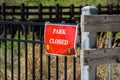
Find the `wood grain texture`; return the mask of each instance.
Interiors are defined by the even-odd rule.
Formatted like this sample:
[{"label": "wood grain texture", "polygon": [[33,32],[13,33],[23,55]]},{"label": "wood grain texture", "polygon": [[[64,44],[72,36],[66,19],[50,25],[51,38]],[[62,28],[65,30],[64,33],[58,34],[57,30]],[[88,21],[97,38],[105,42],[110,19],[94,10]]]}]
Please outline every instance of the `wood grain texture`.
[{"label": "wood grain texture", "polygon": [[120,31],[120,16],[118,15],[81,15],[81,24],[83,27],[81,29],[82,32],[102,32],[111,31],[116,32]]},{"label": "wood grain texture", "polygon": [[82,50],[82,51],[84,55],[84,61],[85,65],[98,65],[103,64],[116,63],[120,63],[120,48],[110,48],[106,49],[96,49]]}]

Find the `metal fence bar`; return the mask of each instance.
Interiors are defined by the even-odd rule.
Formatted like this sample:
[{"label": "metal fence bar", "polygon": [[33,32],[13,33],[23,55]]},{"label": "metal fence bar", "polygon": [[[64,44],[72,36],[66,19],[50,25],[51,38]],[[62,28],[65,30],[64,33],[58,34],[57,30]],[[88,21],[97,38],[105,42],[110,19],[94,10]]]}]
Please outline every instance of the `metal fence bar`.
[{"label": "metal fence bar", "polygon": [[[7,41],[5,41],[5,53],[4,57],[5,67],[5,75],[4,73],[5,76],[5,80],[7,80]],[[4,28],[5,34],[4,33],[5,37],[5,40],[7,38],[6,34],[7,36],[6,27],[4,24]]]},{"label": "metal fence bar", "polygon": [[20,25],[18,25],[18,80],[20,80],[20,76],[21,70],[20,65],[21,67],[20,60]]},{"label": "metal fence bar", "polygon": [[[14,66],[13,59],[14,61],[13,56],[13,41],[11,41],[11,80],[15,79],[14,78]],[[12,35],[13,29],[12,28],[13,28],[11,24],[11,39],[13,38]]]},{"label": "metal fence bar", "polygon": [[[42,67],[42,55],[43,49],[43,45],[40,43],[40,76],[40,80],[42,80],[42,70],[43,72]],[[42,41],[42,31],[41,33],[42,29],[41,27],[40,30],[40,42]]]},{"label": "metal fence bar", "polygon": [[59,72],[59,65],[58,58],[60,57],[56,56],[56,80],[58,80]]},{"label": "metal fence bar", "polygon": [[42,47],[43,47],[41,43],[40,45],[40,80],[42,80],[42,72],[43,74],[42,66],[42,62],[43,64],[42,59]]},{"label": "metal fence bar", "polygon": [[67,80],[67,57],[65,55],[64,60],[64,80]]},{"label": "metal fence bar", "polygon": [[[14,23],[10,21],[8,24],[6,20],[4,23],[4,25],[3,23],[1,24],[5,26],[4,27],[5,35],[4,37],[0,37],[0,41],[4,41],[5,45],[5,50],[4,48],[5,54],[4,58],[5,68],[5,72],[4,74],[5,80],[7,80],[7,73],[8,75],[7,66],[7,55],[8,57],[7,53],[8,49],[7,42],[10,42],[11,44],[10,46],[11,50],[10,48],[11,54],[10,53],[11,57],[11,80],[12,80],[16,77],[17,79],[18,80],[22,80],[24,76],[24,79],[27,80],[32,78],[32,80],[38,79],[36,78],[35,59],[35,54],[36,50],[35,48],[35,44],[38,43],[40,44],[40,80],[42,80],[43,76],[43,58],[42,60],[43,56],[43,32],[42,34],[43,27],[40,27],[39,30],[40,34],[39,32],[40,37],[38,38],[41,40],[35,40],[35,27],[39,25],[33,25],[36,23],[30,24],[33,26],[28,26],[29,24],[27,22],[24,24],[17,22],[19,23],[18,25],[16,21],[16,24],[12,24]],[[32,77],[29,78],[28,69],[28,43],[32,44],[32,66],[31,64],[32,68]],[[25,54],[24,53],[25,57],[25,67],[24,65],[25,70],[24,72],[25,74],[26,75],[22,75],[21,71],[22,73],[22,69],[21,59],[22,61],[21,53],[22,55],[21,50],[22,46],[21,43],[23,43],[25,48],[24,50]],[[60,57],[56,56],[56,80],[60,79],[59,78],[59,58]],[[67,56],[65,56],[64,59],[64,80],[67,80]],[[50,55],[48,55],[48,80],[52,79],[51,78],[51,70]],[[74,56],[73,61],[73,79],[76,80],[76,60]],[[15,48],[14,43],[15,45],[17,42],[17,46],[16,44],[18,51],[17,49],[17,67],[15,67],[16,63],[14,63],[14,46]],[[30,40],[27,39],[28,37],[27,30],[28,32],[28,27],[32,27],[32,39]],[[18,38],[14,38],[12,33],[14,29],[12,28],[16,27],[17,36],[16,37]],[[9,39],[7,35],[8,33],[8,28],[9,28],[11,32],[10,31],[11,36]],[[23,28],[24,26],[24,32],[26,34],[23,34],[23,30],[21,32],[21,28],[22,30]],[[24,35],[25,38],[25,39],[22,39],[21,35]],[[15,68],[17,68],[17,72],[14,72]],[[17,73],[17,78],[15,74],[15,73]]]},{"label": "metal fence bar", "polygon": [[28,21],[30,22],[20,21],[4,21],[0,20],[0,24],[7,24],[20,25],[29,25],[40,26],[44,26],[45,23],[43,22],[34,22]]},{"label": "metal fence bar", "polygon": [[77,57],[73,56],[73,80],[76,80],[76,58]]},{"label": "metal fence bar", "polygon": [[[28,48],[27,43],[26,41],[25,44],[25,80],[28,80],[28,61],[27,63],[28,57]],[[25,40],[27,41],[27,30],[28,26],[26,26],[25,29]]]},{"label": "metal fence bar", "polygon": [[50,55],[47,55],[48,59],[48,80],[50,80],[50,71],[51,73],[50,68]]},{"label": "metal fence bar", "polygon": [[[35,80],[35,43],[32,43],[32,63],[33,61],[32,65],[33,63],[32,68],[33,68],[32,71],[32,79]],[[34,42],[35,38],[35,34],[34,36],[35,32],[34,31],[34,27],[32,25],[32,39]]]},{"label": "metal fence bar", "polygon": [[[20,40],[20,41],[21,42],[34,43],[38,43],[43,44],[45,42],[41,41],[37,41],[27,40],[28,41],[24,40]],[[0,38],[0,40],[5,41],[9,41],[18,42],[19,40],[17,39],[10,39]]]},{"label": "metal fence bar", "polygon": [[[0,13],[4,19],[9,19],[9,16],[13,16],[13,15],[22,18],[19,20],[26,20],[30,18],[30,16],[34,16],[32,15],[38,16],[38,18],[34,18],[34,20],[44,21],[42,22],[47,21],[56,22],[56,20],[61,22],[62,20],[66,20],[66,22],[79,21],[78,19],[80,18],[81,10],[81,5],[79,6],[62,6],[58,4],[58,7],[56,4],[56,6],[42,6],[42,4],[40,4],[37,6],[28,6],[23,3],[19,6],[7,6],[4,2],[1,6],[0,4],[1,9],[0,7],[1,10]],[[109,5],[102,5],[100,4],[96,6],[99,8],[98,13],[101,14],[110,14],[110,13],[114,14],[118,13],[116,14],[120,14],[120,12],[115,9],[119,9],[120,6],[118,5],[112,6],[111,4]],[[50,9],[50,7],[51,7],[52,12],[49,13],[49,10],[48,12],[44,12],[45,9]],[[52,17],[53,18],[49,17],[44,17],[42,16],[47,16],[45,15],[49,16],[53,15],[54,17],[56,14],[56,18]],[[35,9],[39,11],[37,12],[30,12]],[[69,17],[62,17],[60,16],[65,16],[63,15],[71,16]],[[15,11],[17,10],[21,11],[19,12]],[[63,10],[66,9],[67,11],[67,12]],[[55,13],[54,10],[54,9],[56,9]],[[76,18],[73,20],[71,19]],[[33,20],[32,18],[31,20]],[[77,9],[79,10],[76,10]],[[12,10],[14,11],[11,11]]]}]

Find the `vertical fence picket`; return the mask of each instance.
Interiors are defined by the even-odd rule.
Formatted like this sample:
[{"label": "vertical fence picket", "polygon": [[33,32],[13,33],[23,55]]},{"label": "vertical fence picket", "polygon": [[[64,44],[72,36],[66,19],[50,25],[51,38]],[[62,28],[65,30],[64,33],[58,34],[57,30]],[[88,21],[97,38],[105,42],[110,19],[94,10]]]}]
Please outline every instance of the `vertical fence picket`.
[{"label": "vertical fence picket", "polygon": [[52,19],[52,6],[50,6],[49,9],[49,17],[51,21]]},{"label": "vertical fence picket", "polygon": [[67,80],[67,57],[65,55],[64,60],[64,80]]},{"label": "vertical fence picket", "polygon": [[[0,4],[0,15],[3,13],[2,12],[2,8]],[[2,17],[1,15],[0,18],[1,20],[2,18]]]},{"label": "vertical fence picket", "polygon": [[10,26],[11,30],[11,40],[12,38],[11,43],[11,80],[13,80],[14,76],[14,72],[12,71],[14,71],[14,67],[13,60],[14,62],[13,55],[13,38],[12,34],[13,30],[13,25]]},{"label": "vertical fence picket", "polygon": [[29,10],[27,5],[26,8],[26,12],[25,12],[26,14],[26,18],[28,21],[29,17]]},{"label": "vertical fence picket", "polygon": [[[13,8],[12,11],[13,14],[15,14],[15,8]],[[14,15],[11,17],[16,17]]]},{"label": "vertical fence picket", "polygon": [[59,20],[59,4],[56,4],[56,22],[60,21]]},{"label": "vertical fence picket", "polygon": [[73,3],[70,7],[70,17],[71,23],[74,19],[74,7]]},{"label": "vertical fence picket", "polygon": [[35,38],[35,32],[34,31],[35,27],[33,25],[32,27],[32,42],[33,40],[32,47],[32,69],[33,67],[32,72],[32,80],[35,80],[35,42],[34,44]]},{"label": "vertical fence picket", "polygon": [[43,65],[42,58],[43,50],[42,37],[42,28],[40,28],[40,44],[41,42],[40,47],[40,80],[42,80],[42,72],[43,74],[42,70],[43,72],[42,67],[42,63]]},{"label": "vertical fence picket", "polygon": [[26,26],[25,29],[25,41],[26,39],[25,46],[25,80],[28,80],[28,52],[27,39],[27,30],[28,26]]},{"label": "vertical fence picket", "polygon": [[59,17],[61,21],[62,19],[62,6],[60,6],[59,9]]},{"label": "vertical fence picket", "polygon": [[20,25],[18,25],[18,80],[22,79],[21,78],[20,73],[21,75],[21,70],[20,65],[21,67],[20,60],[20,56],[21,58],[20,53]]},{"label": "vertical fence picket", "polygon": [[21,19],[22,21],[25,20],[25,14],[23,13],[25,13],[24,9],[25,9],[24,5],[25,7],[24,3],[21,3],[20,10],[21,8]]},{"label": "vertical fence picket", "polygon": [[38,8],[39,20],[42,21],[42,14],[43,16],[42,11],[42,4],[40,4],[39,3]]},{"label": "vertical fence picket", "polygon": [[51,73],[50,68],[50,55],[47,55],[48,61],[48,80],[50,80],[50,71]]},{"label": "vertical fence picket", "polygon": [[113,6],[114,5],[110,4],[108,6],[108,14],[111,15],[113,14]]},{"label": "vertical fence picket", "polygon": [[120,7],[118,3],[117,5],[117,9],[116,13],[119,14],[120,10],[119,7]]},{"label": "vertical fence picket", "polygon": [[59,72],[59,62],[58,61],[59,57],[57,55],[56,57],[56,80],[58,80]]},{"label": "vertical fence picket", "polygon": [[6,18],[6,4],[4,3],[2,3],[2,8],[1,9],[2,15],[2,19],[5,20]]},{"label": "vertical fence picket", "polygon": [[97,6],[98,10],[98,14],[101,14],[101,4],[98,4]]},{"label": "vertical fence picket", "polygon": [[4,36],[5,40],[5,50],[4,48],[5,52],[4,58],[5,68],[5,72],[4,77],[5,75],[5,80],[7,80],[7,30],[6,32],[7,29],[4,23],[4,34],[5,38]]},{"label": "vertical fence picket", "polygon": [[77,57],[73,56],[73,80],[76,80],[76,58]]}]

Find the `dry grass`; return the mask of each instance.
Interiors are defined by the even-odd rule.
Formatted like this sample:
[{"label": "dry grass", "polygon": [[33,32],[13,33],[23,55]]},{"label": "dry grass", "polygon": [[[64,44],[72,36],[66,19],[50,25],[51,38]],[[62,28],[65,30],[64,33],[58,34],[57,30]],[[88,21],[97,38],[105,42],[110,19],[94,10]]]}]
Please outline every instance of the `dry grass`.
[{"label": "dry grass", "polygon": [[[35,74],[36,80],[40,80],[40,54],[44,55],[42,57],[43,63],[42,65],[43,69],[42,73],[43,71],[43,80],[47,80],[48,78],[48,65],[47,56],[44,51],[44,46],[43,49],[43,53],[40,53],[40,46],[41,45],[37,44],[35,46]],[[108,80],[108,65],[101,65],[97,67],[97,80]],[[28,61],[27,59],[28,63],[28,80],[32,80],[32,68],[33,70],[32,65],[33,65],[32,62],[33,53],[32,52],[32,44],[28,44]],[[67,56],[67,80],[73,80],[73,57],[69,56],[68,58]],[[97,47],[100,48],[107,48],[108,46],[108,37],[102,33],[101,32],[100,37],[98,37]],[[56,80],[56,65],[55,67],[56,63],[56,56],[51,56],[50,66],[51,72],[50,77],[51,75],[51,80]],[[77,80],[80,80],[80,50],[78,47],[76,55],[76,76]],[[113,70],[112,68],[113,74],[112,72],[113,76],[113,80],[120,80],[120,64],[112,64]],[[61,56],[59,58],[59,80],[64,80],[64,58],[65,57]],[[21,57],[21,79],[24,80],[25,78],[25,50],[24,48],[21,52],[22,56]],[[0,47],[0,64],[3,64],[1,65],[0,66],[0,80],[4,80],[4,56],[3,58],[4,54],[3,55],[4,51],[1,50],[1,49]],[[18,71],[17,66],[18,66],[17,59],[18,59],[14,54],[14,80],[17,80],[18,78],[17,73],[18,75],[17,69]],[[8,80],[12,79],[11,78],[11,69],[8,69],[8,75],[7,73]],[[8,52],[8,62],[10,63],[11,56],[10,58],[11,53],[10,55],[9,53],[11,52],[9,50]],[[118,43],[117,44],[114,40],[114,43],[112,47],[115,47]],[[17,49],[15,49],[14,52],[15,53],[17,54]]]},{"label": "dry grass", "polygon": [[[101,65],[97,67],[97,80],[108,80],[108,65]],[[36,50],[35,55],[36,55],[35,60],[35,66],[36,76],[37,80],[39,80],[40,62],[40,52],[39,54],[40,50],[40,45],[36,45],[35,48],[35,52]],[[70,80],[74,79],[73,78],[73,70],[72,72],[73,66],[73,57],[67,57],[67,77],[68,75],[67,79]],[[105,34],[104,36],[104,33],[101,33],[100,37],[98,39],[98,48],[107,48],[108,46],[108,38]],[[51,56],[51,62],[50,60],[51,67],[50,65],[51,71],[51,80],[55,80],[56,79],[55,74],[56,76],[56,65],[55,67],[56,63],[56,58],[55,56]],[[43,50],[43,80],[49,79],[48,78],[47,74],[48,74],[47,68],[48,68],[47,56]],[[120,72],[119,67],[120,69],[120,64],[112,64],[113,80],[120,80]],[[77,80],[80,80],[80,50],[78,47],[77,51],[76,60],[76,76]],[[59,58],[59,80],[63,80],[64,78],[64,58],[65,57],[61,56]],[[29,76],[31,76],[32,76],[31,71],[32,73],[32,49],[33,48],[29,47],[28,63],[29,65],[28,69],[29,71]],[[117,43],[114,40],[114,43],[112,47],[115,47]],[[44,51],[44,46],[43,49]],[[31,79],[32,77],[31,78],[29,77]]]},{"label": "dry grass", "polygon": [[[40,45],[36,45],[35,48],[35,72],[36,80],[39,80],[40,78]],[[31,44],[29,44],[28,55],[28,73],[29,79],[27,80],[32,80],[32,68],[33,70],[32,65],[33,65],[32,62],[32,50],[31,46],[30,48]],[[43,80],[49,79],[48,78],[48,68],[47,55],[43,52],[45,51],[43,51],[42,55],[43,54],[42,58],[43,62],[42,66],[43,68],[43,75],[42,73],[43,77]],[[72,71],[73,67],[73,58],[74,57],[70,56],[68,57],[67,58],[67,72],[68,80],[71,80],[73,77],[73,69]],[[50,63],[51,67],[50,65],[51,74],[50,72],[51,80],[55,80],[56,78],[56,65],[55,67],[56,63],[56,56],[50,56],[50,61],[51,59]],[[59,63],[59,74],[58,72],[59,76],[59,79],[62,80],[64,79],[64,57],[62,56],[60,56],[58,61]],[[76,74],[77,79],[80,79],[80,64],[79,55],[79,51],[76,56],[77,57],[76,59],[76,63],[77,69],[76,67],[76,72],[77,76]],[[24,57],[20,60],[22,60],[21,62],[23,65],[23,67],[25,66],[24,61],[25,63],[25,59]],[[26,73],[22,72],[21,74],[23,75]],[[24,68],[22,68],[21,67],[22,71],[24,71]],[[20,76],[23,78],[24,78],[24,76]]]},{"label": "dry grass", "polygon": [[[105,65],[101,65],[97,67],[97,80],[108,80],[108,71],[109,73],[108,69],[109,71],[108,65],[104,64]],[[99,34],[101,35],[99,36],[97,42],[98,40],[97,44],[97,47],[100,48],[108,48],[108,42],[109,40],[107,34],[106,36],[103,32]],[[119,67],[120,69],[120,64],[112,64],[112,79],[115,80],[120,80],[120,72]],[[116,42],[116,38],[113,42],[112,48],[114,48],[118,45],[116,44],[120,44]]]}]

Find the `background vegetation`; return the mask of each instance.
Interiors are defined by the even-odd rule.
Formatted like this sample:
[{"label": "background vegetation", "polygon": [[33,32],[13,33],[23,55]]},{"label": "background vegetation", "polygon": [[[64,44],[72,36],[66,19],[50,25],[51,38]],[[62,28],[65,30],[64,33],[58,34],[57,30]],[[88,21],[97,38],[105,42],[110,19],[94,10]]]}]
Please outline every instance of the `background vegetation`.
[{"label": "background vegetation", "polygon": [[73,4],[77,6],[78,5],[87,5],[85,4],[90,5],[104,4],[102,5],[107,4],[120,4],[120,0],[0,0],[1,3],[4,2],[9,5],[19,5],[21,3],[25,3],[27,5],[32,5],[30,6],[35,5],[37,5],[41,3],[41,4],[46,5],[54,5],[58,3],[61,5],[68,5]]}]

